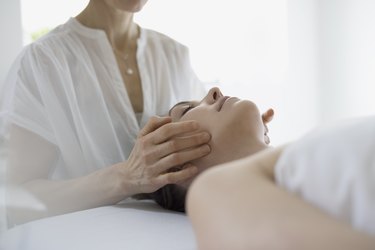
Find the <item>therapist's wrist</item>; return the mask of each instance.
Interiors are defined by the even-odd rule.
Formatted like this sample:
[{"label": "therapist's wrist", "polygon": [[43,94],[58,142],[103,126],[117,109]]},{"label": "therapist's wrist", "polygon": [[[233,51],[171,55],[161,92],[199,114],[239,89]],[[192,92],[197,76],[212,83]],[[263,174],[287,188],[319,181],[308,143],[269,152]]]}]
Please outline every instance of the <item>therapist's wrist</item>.
[{"label": "therapist's wrist", "polygon": [[122,198],[123,199],[130,197],[137,194],[142,193],[142,190],[140,190],[140,180],[134,179],[138,177],[132,175],[129,171],[130,167],[128,166],[129,162],[122,162],[111,166],[111,170],[114,177],[113,178],[113,186],[114,194],[117,194],[117,196]]},{"label": "therapist's wrist", "polygon": [[105,174],[100,181],[104,182],[100,184],[102,186],[106,186],[105,190],[107,190],[105,195],[106,195],[109,200],[108,200],[110,203],[115,204],[133,195],[133,194],[130,190],[128,184],[125,179],[123,172],[119,166],[119,164],[115,164],[104,169]]}]

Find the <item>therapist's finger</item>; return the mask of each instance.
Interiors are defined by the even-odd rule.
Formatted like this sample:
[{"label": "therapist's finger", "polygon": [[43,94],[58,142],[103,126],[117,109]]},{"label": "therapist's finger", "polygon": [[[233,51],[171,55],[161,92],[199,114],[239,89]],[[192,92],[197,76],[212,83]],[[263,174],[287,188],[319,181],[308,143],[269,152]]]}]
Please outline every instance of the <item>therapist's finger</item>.
[{"label": "therapist's finger", "polygon": [[211,149],[209,145],[207,144],[206,144],[201,145],[201,146],[181,151],[175,152],[166,156],[158,161],[155,165],[153,165],[151,170],[154,174],[154,175],[163,173],[168,172],[169,169],[176,166],[184,164],[191,161],[202,157],[205,156],[210,153]]},{"label": "therapist's finger", "polygon": [[159,128],[150,134],[148,135],[153,137],[151,141],[155,144],[159,144],[164,142],[168,140],[173,137],[193,132],[198,130],[199,126],[198,122],[194,121],[184,121],[182,122],[175,122],[166,124],[163,126]]},{"label": "therapist's finger", "polygon": [[163,186],[169,184],[173,184],[180,183],[189,179],[197,175],[198,173],[198,169],[196,166],[188,164],[190,165],[178,171],[165,173],[158,176],[155,180],[156,181],[158,185]]},{"label": "therapist's finger", "polygon": [[166,124],[171,122],[172,121],[171,117],[160,117],[154,116],[153,118],[152,116],[145,126],[139,133],[138,137],[142,137],[147,135],[161,127]]},{"label": "therapist's finger", "polygon": [[174,137],[167,141],[158,145],[153,148],[153,154],[160,159],[174,152],[176,152],[197,147],[201,145],[209,142],[211,137],[209,133],[205,132],[199,132],[186,136],[178,136]]}]

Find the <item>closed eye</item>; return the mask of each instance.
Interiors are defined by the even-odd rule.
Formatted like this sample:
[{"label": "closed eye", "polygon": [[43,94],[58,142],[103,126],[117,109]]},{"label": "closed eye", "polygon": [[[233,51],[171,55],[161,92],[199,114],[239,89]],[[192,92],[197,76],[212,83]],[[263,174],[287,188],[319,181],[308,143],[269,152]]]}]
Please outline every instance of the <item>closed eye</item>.
[{"label": "closed eye", "polygon": [[189,104],[189,106],[185,108],[181,114],[181,117],[185,115],[187,112],[193,108],[195,107],[191,104]]}]

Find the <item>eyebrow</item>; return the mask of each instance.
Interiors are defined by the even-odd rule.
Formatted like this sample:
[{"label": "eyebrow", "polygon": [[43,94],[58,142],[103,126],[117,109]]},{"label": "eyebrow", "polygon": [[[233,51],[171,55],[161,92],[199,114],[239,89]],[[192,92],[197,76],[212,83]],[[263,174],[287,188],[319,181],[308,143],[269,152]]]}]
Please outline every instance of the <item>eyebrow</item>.
[{"label": "eyebrow", "polygon": [[180,105],[188,104],[192,102],[189,101],[183,101],[179,102],[172,107],[169,111],[168,113],[170,117],[171,114],[171,111],[176,107]]}]

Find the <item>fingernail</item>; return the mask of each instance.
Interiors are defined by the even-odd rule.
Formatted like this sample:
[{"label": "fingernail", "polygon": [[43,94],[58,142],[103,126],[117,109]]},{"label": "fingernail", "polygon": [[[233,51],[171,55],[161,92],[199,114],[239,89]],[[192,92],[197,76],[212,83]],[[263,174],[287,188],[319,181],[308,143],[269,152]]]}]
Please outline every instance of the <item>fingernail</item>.
[{"label": "fingernail", "polygon": [[205,132],[204,131],[202,138],[203,136],[203,140],[207,141],[210,140],[210,136],[211,137],[209,133]]},{"label": "fingernail", "polygon": [[209,153],[211,149],[209,146],[210,145],[204,145],[202,148],[202,152],[205,153]]}]

